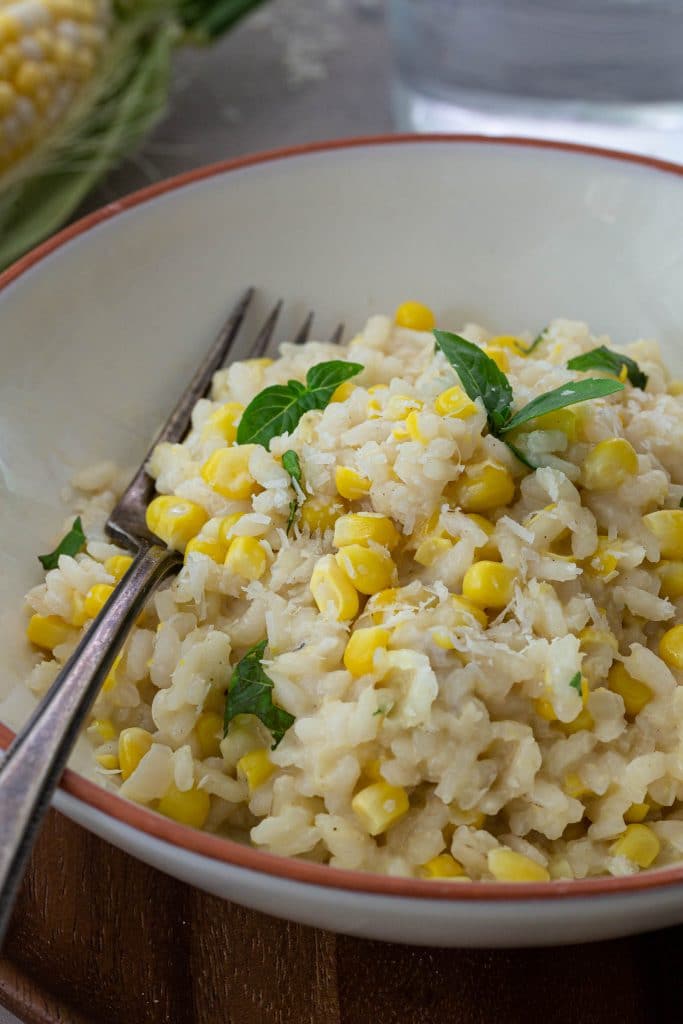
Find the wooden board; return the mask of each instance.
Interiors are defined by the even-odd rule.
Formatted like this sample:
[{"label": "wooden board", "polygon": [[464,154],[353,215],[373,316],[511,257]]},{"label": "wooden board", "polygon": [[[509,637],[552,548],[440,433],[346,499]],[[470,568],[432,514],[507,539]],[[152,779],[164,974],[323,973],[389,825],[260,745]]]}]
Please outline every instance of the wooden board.
[{"label": "wooden board", "polygon": [[553,949],[482,951],[426,949],[358,940],[280,921],[210,897],[143,865],[53,812],[37,845],[0,962],[0,1002],[29,1024],[324,1024],[595,1024],[661,1024],[681,1018],[668,1004],[678,987],[683,927],[610,943]]}]

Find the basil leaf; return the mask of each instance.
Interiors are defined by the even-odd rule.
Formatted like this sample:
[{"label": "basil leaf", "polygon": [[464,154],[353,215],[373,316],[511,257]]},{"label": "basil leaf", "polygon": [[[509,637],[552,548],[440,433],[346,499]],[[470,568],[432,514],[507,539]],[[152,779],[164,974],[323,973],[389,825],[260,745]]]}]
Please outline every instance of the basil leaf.
[{"label": "basil leaf", "polygon": [[613,351],[603,345],[568,361],[567,368],[575,370],[586,370],[599,369],[615,374],[618,378],[625,367],[628,379],[633,386],[645,390],[649,378],[640,368],[636,361],[627,356]]},{"label": "basil leaf", "polygon": [[535,471],[538,467],[532,463],[524,452],[509,441],[510,440],[505,439],[505,443],[519,461],[523,463],[528,468]]},{"label": "basil leaf", "polygon": [[572,381],[535,398],[509,419],[501,429],[501,432],[507,432],[535,418],[564,407],[592,399],[606,396],[623,390],[624,385],[616,381],[607,379],[590,378],[579,381]]},{"label": "basil leaf", "polygon": [[[282,457],[282,465],[289,474],[293,482],[296,481],[300,489],[303,481],[301,466],[298,455],[294,450],[287,450]],[[286,528],[286,533],[288,536],[295,521],[299,507],[298,498],[299,493],[295,487],[295,497],[289,502],[289,516]]]},{"label": "basil leaf", "polygon": [[581,695],[581,672],[577,672],[571,679],[568,685],[573,688]]},{"label": "basil leaf", "polygon": [[490,429],[494,435],[498,435],[510,417],[513,394],[509,381],[493,360],[476,345],[455,334],[438,330],[433,331],[438,346],[458,375],[463,388],[472,401],[480,397],[486,410]]},{"label": "basil leaf", "polygon": [[238,663],[232,673],[227,696],[224,719],[224,734],[227,734],[229,722],[239,714],[254,714],[273,734],[273,749],[278,745],[285,733],[296,720],[293,716],[272,702],[273,681],[267,676],[261,664],[267,643],[267,638],[251,648]]},{"label": "basil leaf", "polygon": [[236,439],[238,444],[257,443],[267,448],[273,437],[292,432],[305,412],[314,409],[324,409],[338,386],[360,372],[365,368],[360,364],[335,360],[319,364],[308,371],[306,385],[293,380],[284,385],[275,385],[267,388],[254,397],[243,413],[237,431]]},{"label": "basil leaf", "polygon": [[58,567],[58,561],[61,554],[68,555],[73,557],[82,550],[86,543],[86,538],[82,526],[81,518],[77,517],[74,521],[71,530],[65,535],[53,552],[45,555],[39,555],[38,559],[45,570],[50,570]]},{"label": "basil leaf", "polygon": [[525,350],[525,355],[531,354],[546,338],[547,326],[540,331],[529,346]]}]

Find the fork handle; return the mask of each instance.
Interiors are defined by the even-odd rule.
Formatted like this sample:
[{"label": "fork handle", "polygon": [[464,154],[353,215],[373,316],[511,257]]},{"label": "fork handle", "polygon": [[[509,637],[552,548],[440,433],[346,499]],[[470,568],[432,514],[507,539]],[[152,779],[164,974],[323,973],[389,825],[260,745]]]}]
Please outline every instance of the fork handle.
[{"label": "fork handle", "polygon": [[140,549],[133,563],[52,685],[44,699],[15,739],[0,764],[0,944],[5,933],[21,877],[38,832],[79,731],[116,657],[147,598],[159,584],[182,565],[182,555],[151,543]]}]

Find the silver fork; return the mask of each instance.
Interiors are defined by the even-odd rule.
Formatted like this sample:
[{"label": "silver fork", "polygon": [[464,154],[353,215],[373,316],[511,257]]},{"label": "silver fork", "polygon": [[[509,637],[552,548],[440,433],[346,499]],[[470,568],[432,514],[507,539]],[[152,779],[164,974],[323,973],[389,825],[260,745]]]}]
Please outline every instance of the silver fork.
[{"label": "silver fork", "polygon": [[[194,403],[208,392],[214,372],[224,364],[232,348],[253,296],[251,288],[240,299],[140,465],[107,522],[106,531],[113,540],[135,553],[133,563],[52,685],[45,698],[18,735],[0,763],[0,943],[4,935],[18,886],[42,821],[80,729],[116,657],[147,598],[163,580],[180,569],[184,556],[163,546],[145,525],[145,510],[154,493],[154,484],[144,468],[155,445],[162,441],[179,442],[186,436]],[[278,302],[244,354],[251,357],[262,356],[271,349],[282,302]],[[293,341],[302,345],[309,337],[313,316],[309,314]],[[344,328],[341,324],[332,335],[332,343],[340,343]]]}]

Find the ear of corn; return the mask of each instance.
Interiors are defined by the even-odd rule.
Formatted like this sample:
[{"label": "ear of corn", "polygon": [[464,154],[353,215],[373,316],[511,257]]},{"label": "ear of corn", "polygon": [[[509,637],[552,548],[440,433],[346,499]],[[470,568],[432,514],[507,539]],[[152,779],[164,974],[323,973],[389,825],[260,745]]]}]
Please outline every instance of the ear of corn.
[{"label": "ear of corn", "polygon": [[166,106],[173,45],[182,40],[206,41],[219,35],[263,0],[53,0],[4,0],[0,5],[0,268],[61,226],[109,169],[136,146],[146,132],[158,121]]}]

